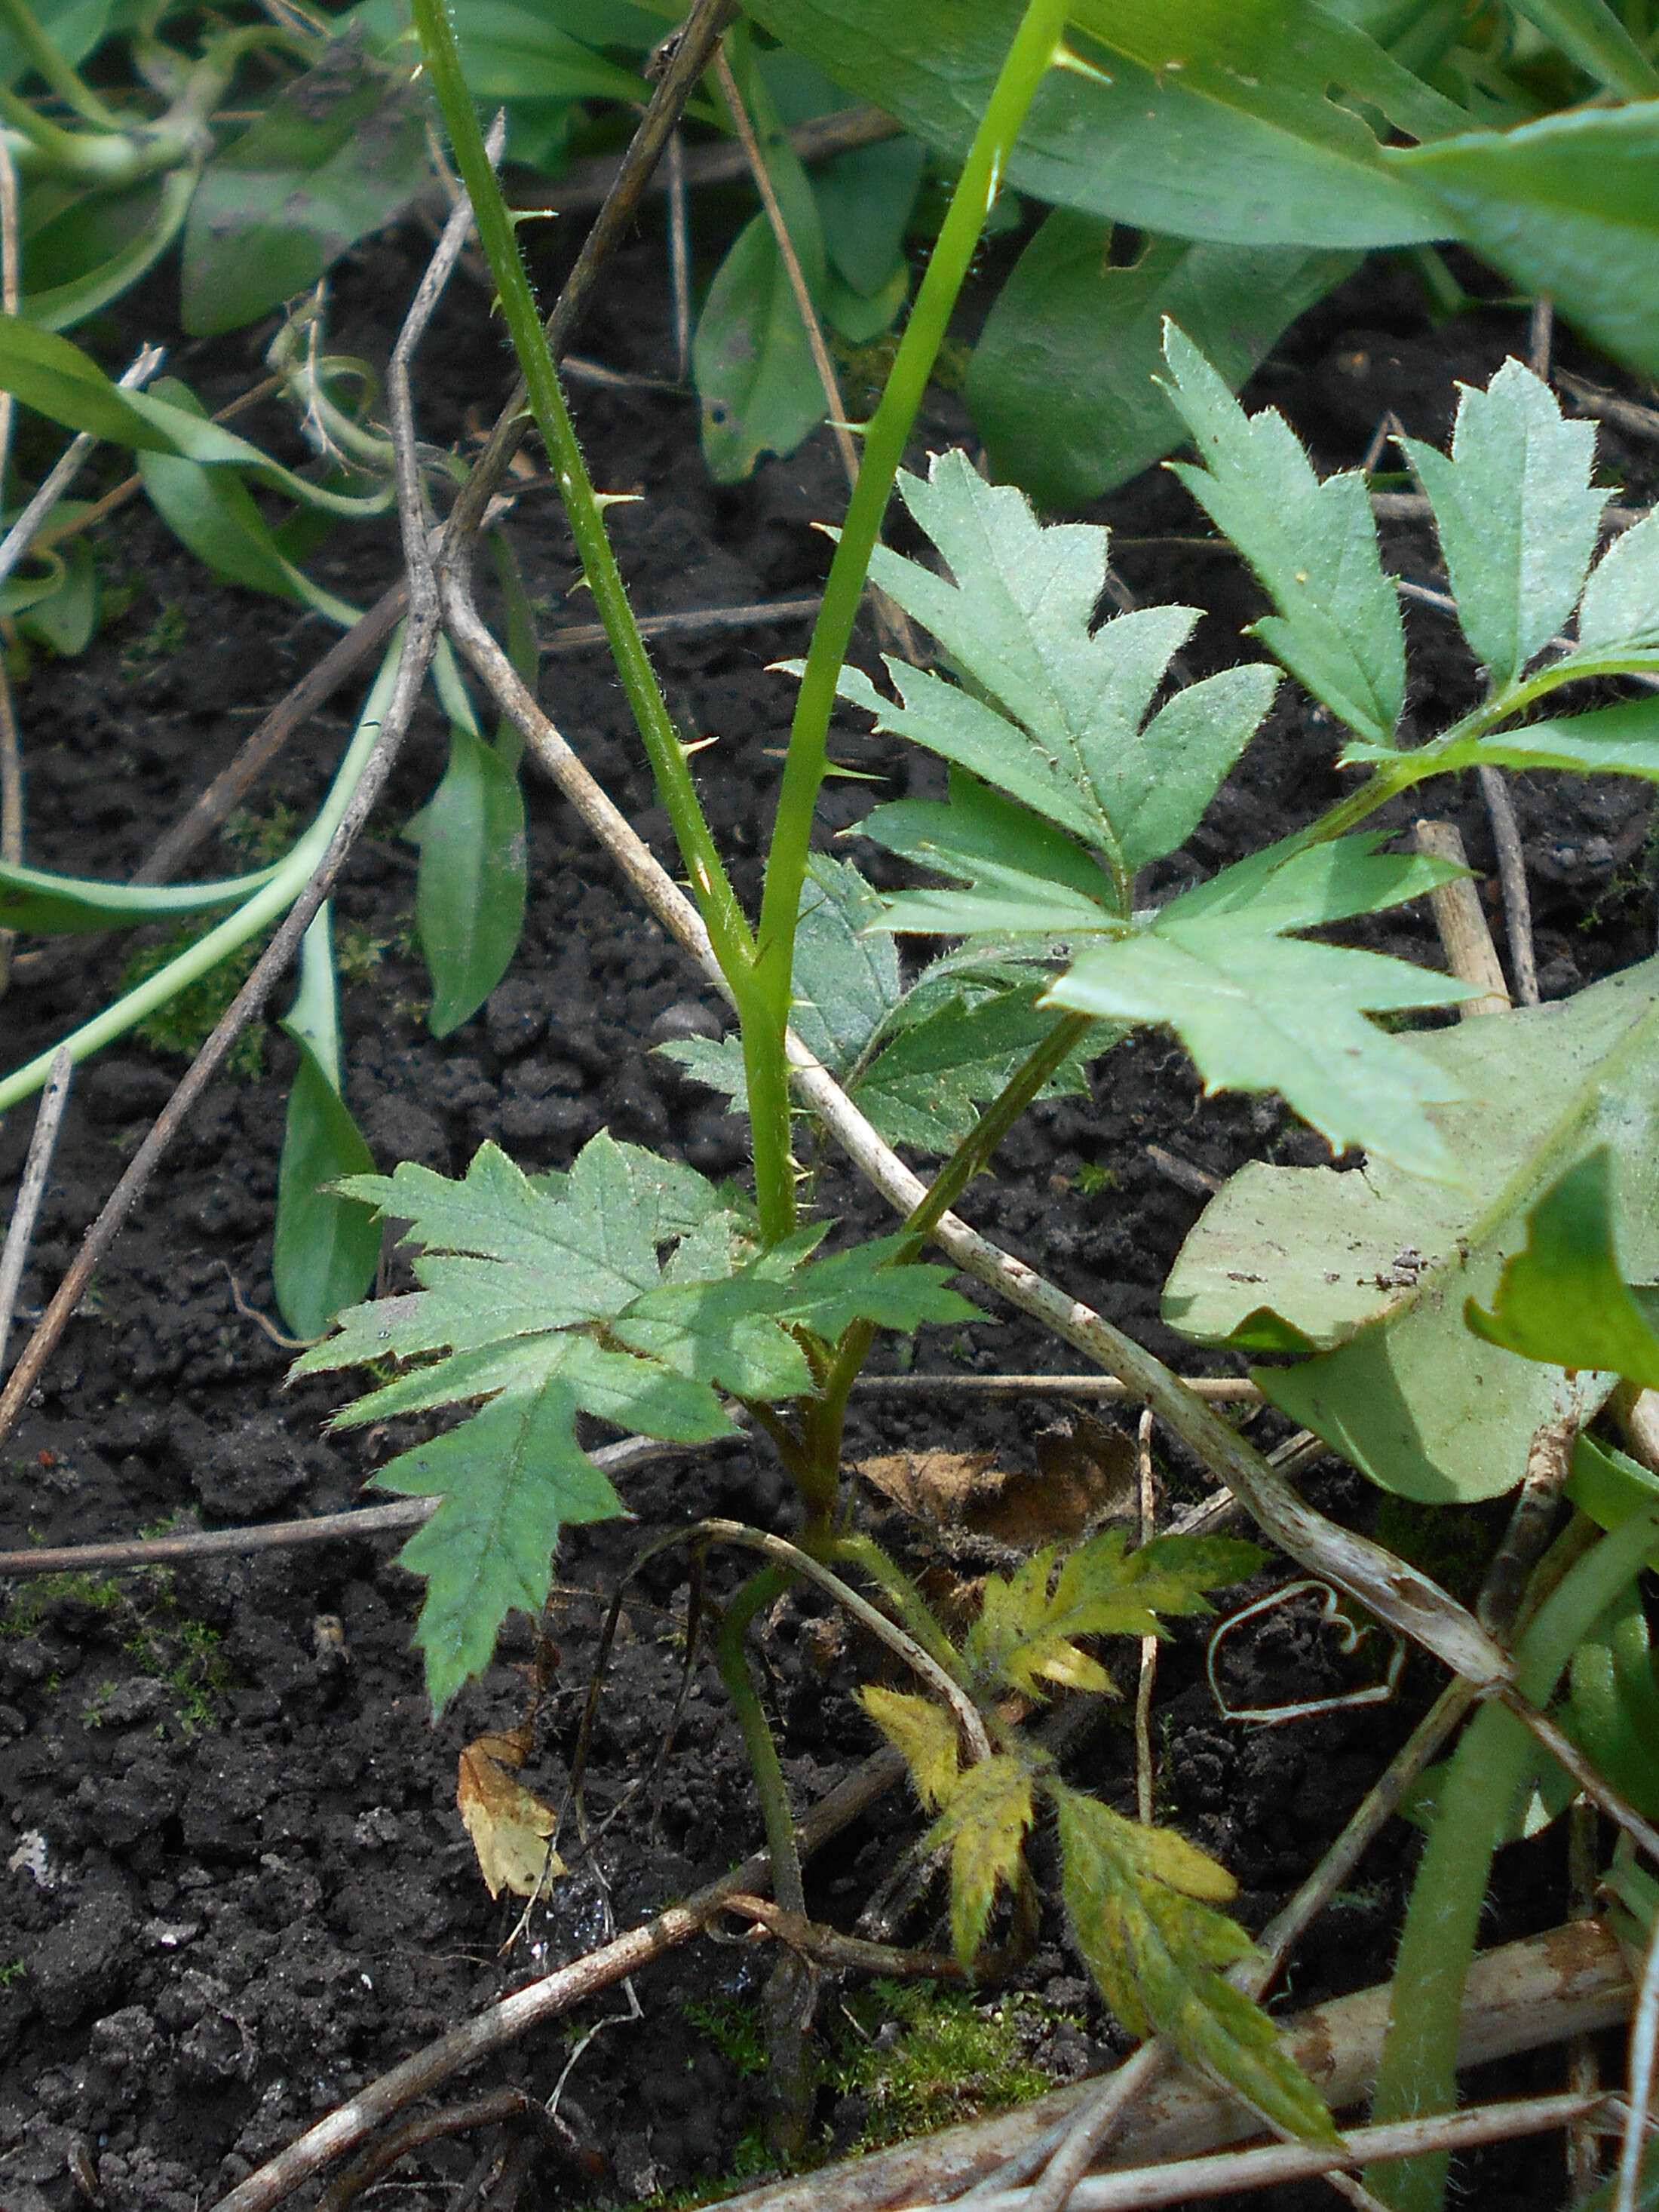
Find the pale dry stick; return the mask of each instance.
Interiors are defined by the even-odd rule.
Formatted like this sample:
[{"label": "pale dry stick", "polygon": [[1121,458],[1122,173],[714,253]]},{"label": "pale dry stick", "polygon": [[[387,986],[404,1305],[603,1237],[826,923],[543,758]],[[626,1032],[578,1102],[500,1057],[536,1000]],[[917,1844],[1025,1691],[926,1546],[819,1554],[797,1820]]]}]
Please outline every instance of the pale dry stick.
[{"label": "pale dry stick", "polygon": [[1533,1571],[1544,1553],[1565,1485],[1580,1422],[1572,1416],[1560,1416],[1542,1421],[1530,1441],[1524,1474],[1504,1535],[1487,1570],[1477,1602],[1476,1617],[1492,1635],[1506,1642],[1510,1640],[1521,1618]]},{"label": "pale dry stick", "polygon": [[[197,1531],[163,1538],[118,1540],[82,1545],[0,1553],[0,1580],[47,1574],[131,1570],[198,1561],[210,1557],[240,1556],[328,1541],[356,1540],[421,1527],[437,1510],[440,1499],[418,1496],[382,1506],[361,1508],[306,1519]],[[594,1449],[588,1457],[611,1474],[625,1472],[660,1459],[709,1449],[634,1436]],[[740,1437],[713,1439],[715,1444],[741,1441]]]},{"label": "pale dry stick", "polygon": [[[1408,522],[1432,521],[1433,512],[1431,501],[1423,494],[1373,492],[1369,498],[1374,516],[1379,520]],[[1610,504],[1601,509],[1599,520],[1602,532],[1617,532],[1631,527],[1644,518],[1645,510]],[[1220,544],[1220,539],[1204,542]]]},{"label": "pale dry stick", "polygon": [[1648,1943],[1632,2030],[1627,2074],[1628,2113],[1619,2164],[1613,2212],[1637,2212],[1659,2041],[1659,1915],[1656,1915]]},{"label": "pale dry stick", "polygon": [[[1435,2151],[1462,2152],[1487,2144],[1557,2131],[1566,2125],[1610,2114],[1613,2100],[1599,2092],[1589,2096],[1571,2094],[1471,2107],[1431,2118],[1352,2130],[1341,2136],[1340,2148],[1286,2142],[1089,2178],[1079,2184],[1072,2202],[1075,2212],[1138,2212],[1312,2179],[1334,2179],[1352,2167],[1413,2158]],[[1031,2212],[1036,2192],[1016,2191],[977,2200],[983,2212]],[[943,2207],[924,2207],[916,2212],[943,2212]],[[1361,2202],[1376,2202],[1362,2191]]]},{"label": "pale dry stick", "polygon": [[[802,596],[747,605],[683,611],[637,617],[639,629],[644,637],[700,634],[814,619],[822,601],[819,595]],[[553,629],[537,641],[544,657],[555,658],[605,646],[608,641],[602,623],[584,623]]]},{"label": "pale dry stick", "polygon": [[[1159,1641],[1155,1634],[1140,1638],[1134,1722],[1137,1814],[1142,1825],[1152,1825],[1154,1816],[1154,1777],[1151,1732],[1152,1702],[1155,1686]],[[1153,1416],[1148,1409],[1141,1413],[1137,1430],[1137,1458],[1139,1540],[1144,1547],[1155,1534],[1155,1504],[1152,1448]]]},{"label": "pale dry stick", "polygon": [[[805,164],[825,159],[834,155],[900,136],[903,126],[894,118],[875,106],[860,106],[809,120],[787,131],[787,142]],[[606,155],[573,163],[559,183],[538,191],[538,204],[560,215],[599,206],[613,186],[620,167],[617,157]],[[734,181],[748,173],[742,146],[730,141],[690,149],[685,155],[684,172],[688,186]],[[668,190],[668,180],[659,173],[647,182],[647,192]]]},{"label": "pale dry stick", "polygon": [[811,292],[759,142],[722,45],[714,53],[713,72],[728,110],[781,259],[823,392],[829,419],[850,491],[857,487],[860,468],[858,453],[846,420],[845,405]]},{"label": "pale dry stick", "polygon": [[1548,296],[1540,295],[1533,301],[1529,317],[1528,363],[1533,374],[1547,385],[1551,380],[1554,316],[1553,302]]},{"label": "pale dry stick", "polygon": [[385,787],[418,700],[441,635],[441,609],[422,508],[409,382],[409,364],[467,236],[471,210],[462,207],[447,225],[394,346],[387,379],[410,612],[393,683],[379,733],[337,830],[312,876],[243,986],[201,1048],[91,1226],[0,1395],[0,1442],[10,1434],[94,1273],[179,1128],[220,1069],[242,1030],[255,1017],[289,966]]},{"label": "pale dry stick", "polygon": [[[1040,2155],[1101,2085],[1091,2079],[990,2118],[963,2124],[891,2149],[864,2154],[793,2181],[762,2185],[727,2203],[723,2212],[886,2212],[886,2207],[979,2203],[981,2197],[956,2194],[968,2184],[988,2179],[992,2189],[1029,2167],[1020,2154],[1035,2145]],[[1606,1925],[1580,1922],[1496,1948],[1477,1958],[1464,1997],[1458,2045],[1460,2071],[1560,2042],[1574,2033],[1600,2031],[1627,2021],[1635,1995],[1627,1963]],[[1171,2068],[1136,2106],[1103,2172],[1184,2158],[1249,2138],[1261,2124],[1226,2091],[1203,2076]],[[1391,1985],[1383,1983],[1278,2021],[1285,2047],[1334,2112],[1357,2106],[1370,2094],[1390,2009]]]},{"label": "pale dry stick", "polygon": [[684,386],[690,374],[691,343],[691,302],[685,158],[683,131],[676,127],[668,139],[665,160],[668,206],[668,218],[676,381]]},{"label": "pale dry stick", "polygon": [[[1595,1900],[1599,1878],[1597,1861],[1597,1817],[1594,1808],[1582,1796],[1574,1799],[1568,1814],[1569,1915],[1574,1922],[1586,1922],[1595,1917]],[[1581,2124],[1567,2130],[1566,2153],[1570,2206],[1578,2206],[1598,2185],[1602,2172],[1599,2142],[1594,2131]],[[1568,2041],[1567,2086],[1573,2093],[1589,2094],[1601,2087],[1599,2063],[1594,2039],[1581,2033]]]},{"label": "pale dry stick", "polygon": [[51,1164],[72,1082],[73,1060],[65,1045],[55,1054],[42,1094],[0,1259],[0,1375],[3,1375],[10,1329],[39,1211],[46,1189]]},{"label": "pale dry stick", "polygon": [[[76,435],[0,542],[0,582],[12,573],[100,441],[92,433],[82,432]],[[164,348],[146,343],[118,380],[118,388],[127,391],[140,389],[155,374],[167,357]]]},{"label": "pale dry stick", "polygon": [[[771,1857],[764,1850],[685,1900],[610,1942],[594,1953],[510,1993],[396,2066],[307,2130],[222,2198],[213,2212],[264,2212],[358,2144],[405,2106],[530,2031],[593,1998],[697,1935],[732,1896],[758,1892],[771,1880]],[[906,1770],[900,1753],[885,1749],[874,1755],[819,1801],[796,1828],[797,1849],[805,1860],[852,1823],[902,1778]]]},{"label": "pale dry stick", "polygon": [[[1280,1473],[1155,1357],[1097,1314],[947,1212],[931,1234],[950,1259],[1116,1376],[1236,1492],[1264,1531],[1293,1559],[1348,1591],[1391,1626],[1420,1642],[1454,1670],[1490,1690],[1510,1680],[1513,1662],[1460,1605],[1423,1573],[1369,1540],[1327,1520],[1296,1494]],[[542,711],[477,614],[464,580],[452,570],[443,579],[446,614],[452,639],[526,738],[526,745],[605,847],[654,916],[700,963],[716,988],[726,988],[699,914]],[[785,1040],[796,1091],[895,1212],[906,1216],[920,1206],[927,1191],[792,1030]]]},{"label": "pale dry stick", "polygon": [[[1132,1399],[1133,1394],[1117,1378],[1097,1372],[1070,1375],[1031,1374],[952,1375],[914,1372],[899,1375],[866,1374],[857,1377],[852,1388],[856,1395],[1018,1395],[1095,1398],[1114,1402]],[[1186,1376],[1187,1387],[1210,1402],[1262,1403],[1261,1387],[1246,1377]]]},{"label": "pale dry stick", "polygon": [[1606,392],[1564,370],[1557,370],[1555,380],[1571,395],[1578,413],[1607,422],[1630,433],[1650,440],[1659,439],[1659,411]]},{"label": "pale dry stick", "polygon": [[1516,1000],[1522,1006],[1540,1004],[1530,899],[1524,853],[1513,803],[1502,770],[1485,763],[1476,772],[1487,811],[1498,860]]},{"label": "pale dry stick", "polygon": [[[1481,996],[1463,1000],[1457,1009],[1462,1021],[1510,1012],[1511,1000],[1475,885],[1467,873],[1437,886],[1428,896],[1449,972],[1462,980],[1481,986]],[[1419,818],[1413,825],[1413,841],[1418,853],[1468,869],[1468,858],[1461,832],[1451,822]]]}]

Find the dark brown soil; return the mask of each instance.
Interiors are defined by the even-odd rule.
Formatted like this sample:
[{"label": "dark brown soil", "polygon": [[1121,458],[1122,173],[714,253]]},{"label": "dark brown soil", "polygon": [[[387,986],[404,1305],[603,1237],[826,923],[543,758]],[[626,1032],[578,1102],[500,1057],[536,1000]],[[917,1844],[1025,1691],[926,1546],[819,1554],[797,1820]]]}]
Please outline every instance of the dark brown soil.
[{"label": "dark brown soil", "polygon": [[[627,1804],[506,1954],[513,1913],[487,1899],[453,1805],[458,1747],[525,1714],[535,1641],[515,1619],[494,1668],[434,1727],[409,1639],[420,1593],[383,1539],[105,1582],[13,1586],[0,1645],[0,1790],[10,1871],[0,1871],[0,2204],[9,2212],[66,2212],[92,2176],[111,2212],[197,2212],[313,2118],[488,1998],[721,1870],[755,1845],[758,1811],[712,1665],[703,1664],[659,1795],[639,1793],[676,1693],[685,1562],[671,1552],[635,1586],[595,1740],[590,1815]],[[207,1527],[343,1510],[389,1449],[384,1434],[326,1437],[333,1389],[282,1385],[288,1357],[234,1310],[231,1279],[268,1311],[271,1213],[291,1048],[270,1028],[262,1077],[212,1091],[122,1238],[7,1451],[0,1546],[113,1537],[182,1516]],[[422,1026],[423,974],[410,947],[413,856],[398,832],[441,772],[442,733],[428,714],[347,876],[337,909],[380,953],[345,1000],[351,1102],[376,1156],[457,1171],[486,1136],[533,1168],[562,1164],[601,1126],[724,1173],[744,1164],[742,1128],[647,1049],[690,1006],[719,1011],[556,798],[531,780],[532,903],[521,953],[483,1013],[441,1044]],[[121,878],[328,640],[299,611],[204,580],[138,505],[107,531],[101,557],[137,596],[82,660],[40,666],[21,690],[34,862]],[[965,1210],[1006,1243],[1182,1365],[1200,1364],[1158,1320],[1159,1284],[1200,1202],[1147,1149],[1221,1177],[1254,1154],[1306,1162],[1322,1149],[1269,1103],[1202,1097],[1180,1051],[1152,1036],[1101,1064],[1091,1097],[1035,1111]],[[670,394],[578,386],[576,403],[599,483],[647,496],[611,514],[625,566],[646,611],[737,605],[812,588],[842,493],[825,441],[724,492],[703,475],[692,407]],[[612,2026],[574,2068],[561,2109],[582,2155],[543,2158],[524,2202],[622,2200],[726,2172],[759,2096],[684,2008],[758,1987],[753,1952],[698,1946],[640,1982],[641,2018]],[[1228,1727],[1205,1686],[1201,1638],[1183,1634],[1164,1661],[1157,1722],[1169,1811],[1237,1871],[1257,1924],[1316,1861],[1432,1691],[1428,1669],[1411,1669],[1397,1704],[1266,1731]],[[1354,463],[1389,406],[1420,435],[1443,434],[1459,376],[1481,382],[1525,331],[1500,310],[1431,330],[1410,279],[1379,262],[1300,327],[1256,380],[1332,465]],[[1559,996],[1651,949],[1655,919],[1644,789],[1534,779],[1521,787],[1546,994]],[[572,1534],[546,1625],[561,1657],[526,1780],[556,1802],[574,1743],[605,1594],[643,1542],[709,1510],[787,1528],[787,1487],[768,1452],[746,1446],[651,1468],[626,1486],[635,1522]],[[721,742],[699,757],[714,826],[752,892],[793,691],[766,664],[801,647],[783,629],[673,641],[659,655],[675,710]],[[38,1308],[182,1066],[127,1041],[82,1073],[70,1109],[22,1297]],[[1305,819],[1338,790],[1333,728],[1287,684],[1279,710],[1171,874],[1211,870]],[[1258,602],[1231,560],[1165,542],[1198,526],[1180,487],[1158,471],[1105,504],[1122,577],[1144,599],[1187,599],[1212,611],[1189,657],[1198,671],[1231,659]],[[786,1607],[760,1642],[797,1800],[818,1796],[872,1747],[848,1697],[856,1656],[805,1602]],[[1384,1976],[1415,1850],[1396,1828],[1301,1950],[1289,1996],[1299,2003]],[[616,682],[597,654],[548,662],[542,696],[562,729],[661,850],[666,832]],[[1054,1407],[939,1399],[862,1410],[849,1451],[983,1445],[1025,1467]],[[426,349],[423,434],[458,438],[466,406],[493,411],[505,364],[482,294],[459,283]],[[1051,2008],[1025,2039],[1064,2080],[1120,2047],[1049,1912],[1024,1982]],[[661,244],[647,237],[614,270],[582,348],[618,368],[662,375],[667,356]],[[335,343],[382,361],[422,250],[412,235],[361,252],[336,285]],[[110,994],[127,948],[110,944],[4,1001],[7,1064],[33,1054]],[[845,1927],[916,1830],[913,1808],[895,1794],[814,1871],[813,1909]],[[1020,1319],[988,1313],[983,1325],[923,1336],[921,1370],[1066,1370],[1071,1357]],[[538,488],[520,498],[514,537],[547,627],[584,607],[556,504]],[[1565,1916],[1564,1845],[1553,1832],[1504,1856],[1491,1933],[1519,1934]],[[848,728],[839,750],[886,781],[830,787],[825,839],[882,795],[934,790],[935,763]],[[313,810],[356,703],[343,695],[296,740],[254,804]],[[1467,2203],[1542,2206],[1559,2200],[1553,2152],[1530,2146],[1468,2164]],[[1445,623],[1412,614],[1421,726],[1444,719],[1473,680]],[[366,604],[392,573],[386,531],[337,535],[313,564],[323,581]],[[568,2022],[530,2038],[463,2085],[550,2092],[571,2049]],[[489,2142],[472,2136],[432,2147],[398,2172],[404,2196],[449,2205]],[[176,362],[212,406],[257,379],[258,334]],[[1311,1635],[1279,1628],[1246,1657],[1276,1696],[1327,1671]],[[1129,1734],[1110,1712],[1076,1759],[1091,1787],[1133,1802]],[[1635,501],[1653,496],[1656,456],[1608,436],[1602,451]],[[829,1213],[873,1227],[875,1205],[831,1163],[817,1194]],[[938,396],[918,448],[969,435],[955,400]],[[1425,920],[1407,915],[1373,940],[1437,960]],[[1403,574],[1437,579],[1431,541],[1407,530],[1391,549]],[[27,1110],[0,1128],[0,1179],[14,1178],[30,1133]],[[1316,1486],[1326,1509],[1363,1519],[1371,1504],[1356,1480]],[[1477,867],[1492,849],[1474,789],[1455,805]],[[1198,1494],[1200,1472],[1172,1453],[1163,1468],[1169,1503]],[[826,2136],[855,2140],[860,2108],[824,2092]],[[1504,2078],[1553,2087],[1560,2061],[1547,2057]],[[1086,1163],[1115,1180],[1087,1199],[1071,1182]],[[615,1991],[580,2024],[627,2010]]]}]

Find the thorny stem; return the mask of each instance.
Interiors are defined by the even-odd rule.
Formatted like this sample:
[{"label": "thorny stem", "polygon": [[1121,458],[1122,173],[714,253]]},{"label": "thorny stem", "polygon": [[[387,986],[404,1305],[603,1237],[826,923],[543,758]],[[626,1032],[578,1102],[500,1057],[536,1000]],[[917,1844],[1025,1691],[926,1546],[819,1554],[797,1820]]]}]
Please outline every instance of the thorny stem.
[{"label": "thorny stem", "polygon": [[526,380],[529,404],[555,471],[582,564],[717,957],[741,1004],[750,949],[750,933],[701,807],[682,741],[673,724],[623,583],[519,249],[513,219],[495,179],[461,70],[454,35],[443,0],[413,0],[414,19],[457,167],[468,194],[503,313]]},{"label": "thorny stem", "polygon": [[755,965],[757,1005],[753,1018],[744,1010],[744,1051],[758,1198],[764,1231],[771,1241],[789,1234],[795,1219],[794,1171],[789,1152],[790,1110],[784,1039],[788,1018],[795,927],[817,797],[827,768],[827,738],[841,672],[874,548],[911,426],[1018,131],[1063,39],[1066,0],[1030,0],[978,126],[877,410],[865,433],[863,465],[846,514],[801,681],[767,863]]}]

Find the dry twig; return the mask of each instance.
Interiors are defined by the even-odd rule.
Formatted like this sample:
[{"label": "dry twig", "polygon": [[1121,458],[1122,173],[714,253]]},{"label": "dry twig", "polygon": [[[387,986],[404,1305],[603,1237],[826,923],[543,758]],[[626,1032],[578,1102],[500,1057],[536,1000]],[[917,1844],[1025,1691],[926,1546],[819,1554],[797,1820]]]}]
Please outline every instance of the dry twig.
[{"label": "dry twig", "polygon": [[33,1129],[0,1257],[0,1376],[3,1376],[9,1333],[36,1221],[47,1184],[52,1161],[72,1080],[73,1063],[67,1047],[60,1047],[54,1057],[40,1101]]},{"label": "dry twig", "polygon": [[1529,891],[1523,848],[1513,803],[1502,770],[1484,764],[1476,771],[1491,824],[1498,861],[1516,1002],[1525,1006],[1540,1003]]}]

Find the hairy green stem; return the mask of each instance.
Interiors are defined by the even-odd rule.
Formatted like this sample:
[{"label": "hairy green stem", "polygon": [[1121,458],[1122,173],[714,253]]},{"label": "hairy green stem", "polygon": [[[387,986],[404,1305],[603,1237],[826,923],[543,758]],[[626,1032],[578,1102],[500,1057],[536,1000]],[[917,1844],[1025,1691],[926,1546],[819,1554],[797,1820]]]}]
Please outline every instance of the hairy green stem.
[{"label": "hairy green stem", "polygon": [[792,1577],[783,1566],[769,1564],[750,1577],[724,1608],[715,1649],[720,1674],[739,1725],[761,1802],[764,1828],[772,1860],[775,1897],[784,1911],[805,1913],[804,1887],[793,1821],[775,1741],[749,1672],[744,1646],[747,1632],[757,1613],[787,1589]]},{"label": "hairy green stem", "polygon": [[413,17],[458,170],[469,195],[504,318],[526,381],[531,409],[557,478],[578,552],[717,957],[742,1011],[748,991],[752,939],[702,812],[681,738],[675,728],[623,583],[519,249],[514,221],[496,183],[465,79],[444,0],[413,0]]},{"label": "hairy green stem", "polygon": [[788,1082],[782,1047],[792,983],[794,933],[817,797],[827,768],[827,738],[842,667],[874,548],[911,426],[1019,129],[1063,39],[1066,0],[1030,0],[979,125],[875,415],[866,428],[859,481],[848,508],[801,682],[772,833],[758,930],[755,973],[760,1004],[753,1050],[745,1013],[744,1047],[757,1190],[764,1231],[771,1240],[788,1234],[795,1218],[795,1174],[790,1156]]},{"label": "hairy green stem", "polygon": [[[1435,1820],[1417,1875],[1396,1961],[1390,2021],[1371,2108],[1374,2124],[1449,2110],[1455,2104],[1455,2058],[1463,1992],[1494,1854],[1537,1751],[1523,1723],[1507,1708],[1492,1702],[1475,1715],[1450,1762]],[[1573,1565],[1540,1608],[1517,1649],[1516,1687],[1534,1704],[1547,1701],[1577,1644],[1635,1573],[1651,1548],[1659,1503],[1628,1520]],[[1436,2153],[1367,2172],[1364,2183],[1394,2212],[1438,2212],[1444,2197],[1448,2160]]]}]

